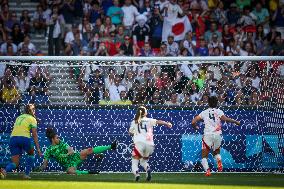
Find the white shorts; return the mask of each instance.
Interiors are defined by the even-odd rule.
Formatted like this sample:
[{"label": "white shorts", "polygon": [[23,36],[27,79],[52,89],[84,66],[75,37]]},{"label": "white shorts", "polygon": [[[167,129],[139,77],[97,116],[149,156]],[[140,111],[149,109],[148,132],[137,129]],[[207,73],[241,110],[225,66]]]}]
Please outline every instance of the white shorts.
[{"label": "white shorts", "polygon": [[154,150],[154,146],[152,145],[147,144],[142,142],[137,142],[136,144],[135,142],[134,148],[132,154],[132,156],[138,156],[142,158],[147,158],[152,154]]},{"label": "white shorts", "polygon": [[207,135],[203,135],[202,142],[202,149],[208,149],[208,150],[212,149],[214,151],[220,148],[221,144],[223,138],[222,135],[218,134],[205,134]]}]

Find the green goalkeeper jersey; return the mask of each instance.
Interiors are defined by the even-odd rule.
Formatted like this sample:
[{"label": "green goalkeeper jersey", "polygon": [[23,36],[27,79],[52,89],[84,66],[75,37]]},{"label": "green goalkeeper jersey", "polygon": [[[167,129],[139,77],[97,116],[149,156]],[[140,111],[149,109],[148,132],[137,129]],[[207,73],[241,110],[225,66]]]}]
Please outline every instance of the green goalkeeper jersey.
[{"label": "green goalkeeper jersey", "polygon": [[74,153],[70,155],[67,155],[69,146],[68,144],[63,142],[64,141],[59,141],[61,142],[57,145],[52,145],[47,148],[44,155],[44,159],[48,160],[52,158],[62,166],[66,168],[72,167],[76,167],[81,163],[80,154],[77,152]]}]

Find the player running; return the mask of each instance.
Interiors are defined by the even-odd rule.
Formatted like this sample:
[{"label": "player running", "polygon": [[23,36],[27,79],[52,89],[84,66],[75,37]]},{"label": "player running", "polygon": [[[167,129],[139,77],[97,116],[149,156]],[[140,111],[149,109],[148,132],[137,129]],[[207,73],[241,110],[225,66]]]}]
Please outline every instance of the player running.
[{"label": "player running", "polygon": [[171,129],[172,125],[170,122],[167,122],[150,118],[147,118],[147,110],[144,106],[140,106],[137,110],[135,117],[131,124],[129,131],[130,135],[134,136],[133,137],[134,147],[132,154],[132,171],[135,177],[135,181],[139,181],[140,177],[138,165],[139,165],[139,159],[140,161],[140,165],[145,169],[146,173],[146,180],[149,181],[151,180],[151,170],[149,166],[148,161],[150,156],[153,152],[154,150],[153,131],[153,126],[158,125],[164,125]]},{"label": "player running", "polygon": [[66,143],[59,139],[59,137],[56,133],[52,128],[47,128],[46,133],[46,137],[50,140],[51,144],[46,150],[44,154],[44,160],[43,164],[40,168],[40,171],[43,171],[47,167],[49,159],[53,158],[53,159],[66,169],[68,175],[69,174],[78,174],[76,175],[85,174],[90,174],[95,173],[97,172],[89,171],[83,171],[77,170],[77,167],[86,159],[88,155],[95,154],[99,154],[111,149],[114,150],[117,148],[117,141],[115,140],[111,145],[105,146],[99,146],[91,148],[84,149],[79,152],[74,151],[74,149]]},{"label": "player running", "polygon": [[30,131],[32,134],[36,147],[38,155],[40,156],[42,155],[39,144],[38,140],[37,127],[37,122],[35,114],[35,106],[32,104],[28,104],[25,108],[25,113],[21,115],[16,119],[11,135],[9,146],[12,157],[11,158],[12,162],[7,165],[5,169],[1,169],[1,173],[2,172],[4,176],[6,176],[6,172],[11,172],[19,166],[20,157],[24,151],[26,152],[28,156],[26,160],[26,165],[25,170],[24,179],[30,179],[29,175],[33,167],[34,155],[34,148],[32,144]]},{"label": "player running", "polygon": [[218,100],[217,97],[211,96],[213,97],[209,97],[208,102],[209,108],[203,111],[197,116],[192,120],[192,125],[196,130],[200,128],[195,124],[198,122],[202,120],[203,120],[205,125],[203,138],[202,139],[202,162],[201,162],[205,171],[205,176],[211,176],[210,167],[209,169],[207,158],[211,148],[213,151],[213,155],[215,158],[217,162],[218,172],[222,172],[223,168],[221,159],[220,150],[221,143],[222,139],[221,121],[224,121],[233,123],[240,126],[240,122],[225,116],[223,111],[217,108],[216,108],[218,104]]}]

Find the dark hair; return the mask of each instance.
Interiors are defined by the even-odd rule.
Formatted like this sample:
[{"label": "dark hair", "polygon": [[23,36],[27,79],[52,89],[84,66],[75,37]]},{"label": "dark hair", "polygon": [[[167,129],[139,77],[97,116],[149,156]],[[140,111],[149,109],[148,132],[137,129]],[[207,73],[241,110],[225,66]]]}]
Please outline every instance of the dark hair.
[{"label": "dark hair", "polygon": [[216,108],[218,104],[218,98],[215,96],[210,96],[208,99],[208,104],[210,108]]},{"label": "dark hair", "polygon": [[138,108],[134,119],[136,124],[140,123],[141,117],[143,117],[144,116],[146,112],[146,108],[143,106],[142,106],[138,107]]},{"label": "dark hair", "polygon": [[55,131],[54,132],[53,128],[50,127],[46,129],[46,136],[50,141],[51,142],[53,138],[57,135]]},{"label": "dark hair", "polygon": [[29,115],[36,116],[34,115],[33,114],[31,110],[31,107],[34,106],[35,108],[35,105],[33,104],[27,104],[25,107],[24,112],[27,114],[31,114]]},{"label": "dark hair", "polygon": [[243,8],[244,12],[245,10],[249,10],[250,12],[251,8],[251,7],[247,5],[248,6],[244,6]]}]

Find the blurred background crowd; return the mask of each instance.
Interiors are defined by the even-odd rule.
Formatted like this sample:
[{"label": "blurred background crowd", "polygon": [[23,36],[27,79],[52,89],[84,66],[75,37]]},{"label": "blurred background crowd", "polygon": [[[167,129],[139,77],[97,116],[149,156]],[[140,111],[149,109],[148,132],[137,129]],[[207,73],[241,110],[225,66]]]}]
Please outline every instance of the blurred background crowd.
[{"label": "blurred background crowd", "polygon": [[[49,56],[67,55],[74,56],[175,56],[284,56],[284,0],[173,0],[52,0],[39,0],[35,12],[23,11],[21,16],[17,17],[16,13],[9,9],[9,0],[2,0],[0,16],[0,56],[28,56],[43,55],[42,51],[33,44],[31,37],[35,34],[40,34],[45,37]],[[104,67],[94,64],[72,67],[69,71],[69,77],[74,79],[85,100],[89,104],[136,104],[199,105],[205,105],[209,95],[217,95],[222,105],[258,105],[271,100],[283,103],[283,89],[284,65],[282,61],[272,62],[255,61],[257,62],[231,62],[212,64],[185,64],[173,66],[128,66]],[[24,99],[22,94],[27,94],[33,98],[38,95],[48,96],[52,95],[48,86],[53,82],[52,71],[46,67],[35,65],[26,67],[1,64],[0,68],[1,86],[1,101],[5,103],[14,103]]]}]

